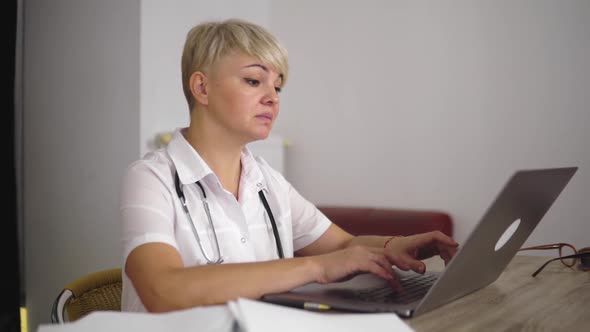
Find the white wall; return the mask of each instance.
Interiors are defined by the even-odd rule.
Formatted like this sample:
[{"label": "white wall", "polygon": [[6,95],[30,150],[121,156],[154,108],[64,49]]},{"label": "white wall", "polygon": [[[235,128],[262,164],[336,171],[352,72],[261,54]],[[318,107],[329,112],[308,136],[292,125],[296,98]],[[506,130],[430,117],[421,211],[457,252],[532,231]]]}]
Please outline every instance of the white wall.
[{"label": "white wall", "polygon": [[587,207],[590,194],[589,112],[590,96],[590,1],[578,1],[321,1],[302,0],[294,2],[271,1],[271,28],[285,44],[290,54],[291,74],[283,95],[281,116],[275,129],[293,141],[286,155],[287,176],[300,191],[317,204],[360,205],[444,210],[450,213],[456,222],[456,239],[463,241],[511,174],[517,169],[577,165],[579,171],[527,243],[570,242],[578,246],[587,246],[590,232],[590,211]]},{"label": "white wall", "polygon": [[119,266],[121,261],[120,228],[118,220],[118,201],[121,179],[126,165],[139,156],[139,1],[87,1],[69,0],[51,1],[25,0],[24,5],[23,142],[25,281],[26,304],[29,315],[28,330],[36,332],[37,324],[50,322],[51,303],[67,283],[89,272]]}]

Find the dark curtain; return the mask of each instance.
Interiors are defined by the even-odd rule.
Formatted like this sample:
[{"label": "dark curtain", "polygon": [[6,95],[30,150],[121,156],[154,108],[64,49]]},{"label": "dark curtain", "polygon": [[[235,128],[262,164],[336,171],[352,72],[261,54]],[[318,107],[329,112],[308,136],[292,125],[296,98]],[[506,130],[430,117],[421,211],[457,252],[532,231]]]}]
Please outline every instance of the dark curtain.
[{"label": "dark curtain", "polygon": [[6,152],[5,159],[8,167],[4,167],[5,186],[7,193],[5,201],[5,208],[0,231],[0,241],[4,250],[0,286],[0,331],[20,331],[20,308],[19,244],[18,235],[16,178],[15,145],[15,62],[17,30],[17,0],[10,0],[8,4],[6,19],[8,24],[7,34],[4,39],[7,44],[5,49],[9,50],[4,65],[5,94],[3,110],[4,118],[3,122],[7,128],[3,132]]}]

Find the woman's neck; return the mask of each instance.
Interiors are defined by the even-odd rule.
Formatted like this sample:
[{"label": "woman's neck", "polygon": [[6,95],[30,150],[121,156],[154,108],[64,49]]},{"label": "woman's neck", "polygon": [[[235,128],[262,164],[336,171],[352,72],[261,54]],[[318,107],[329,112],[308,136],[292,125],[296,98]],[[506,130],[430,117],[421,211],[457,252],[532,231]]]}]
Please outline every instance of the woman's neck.
[{"label": "woman's neck", "polygon": [[211,127],[199,126],[192,122],[185,135],[185,138],[188,142],[199,154],[219,179],[221,185],[238,199],[239,186],[241,171],[241,154],[243,145],[230,142],[232,140],[218,139],[225,136],[220,133],[216,133],[212,132]]}]

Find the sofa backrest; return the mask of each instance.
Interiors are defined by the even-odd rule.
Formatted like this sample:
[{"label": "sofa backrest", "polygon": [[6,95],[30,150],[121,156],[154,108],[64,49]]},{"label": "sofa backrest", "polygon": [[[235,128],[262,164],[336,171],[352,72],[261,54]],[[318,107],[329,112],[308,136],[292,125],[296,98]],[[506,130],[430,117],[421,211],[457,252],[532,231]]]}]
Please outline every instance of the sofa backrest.
[{"label": "sofa backrest", "polygon": [[439,211],[365,207],[337,206],[318,206],[319,210],[334,223],[346,231],[354,235],[404,235],[404,236],[438,230],[451,237],[453,236],[453,221],[449,214]]}]

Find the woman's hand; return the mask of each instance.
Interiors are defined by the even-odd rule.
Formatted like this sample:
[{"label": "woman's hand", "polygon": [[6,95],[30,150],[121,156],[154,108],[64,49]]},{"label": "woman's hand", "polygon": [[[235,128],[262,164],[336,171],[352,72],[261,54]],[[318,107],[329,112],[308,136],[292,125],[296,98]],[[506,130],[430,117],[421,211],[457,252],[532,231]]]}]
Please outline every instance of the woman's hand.
[{"label": "woman's hand", "polygon": [[374,248],[363,246],[355,246],[335,251],[330,253],[309,257],[317,266],[316,282],[323,284],[347,280],[361,273],[372,273],[388,281],[393,287],[397,288],[399,284],[397,275],[394,271],[391,264],[384,253],[384,249],[380,248]]},{"label": "woman's hand", "polygon": [[402,270],[406,271],[410,269],[418,273],[425,273],[425,265],[421,260],[438,255],[443,259],[446,265],[457,251],[458,243],[444,234],[438,231],[423,233],[405,237],[399,237],[393,239],[387,243],[384,253],[391,263],[395,265]]}]

